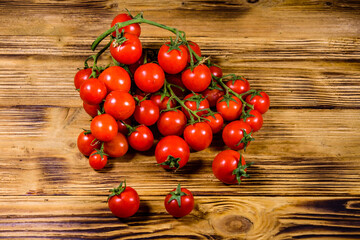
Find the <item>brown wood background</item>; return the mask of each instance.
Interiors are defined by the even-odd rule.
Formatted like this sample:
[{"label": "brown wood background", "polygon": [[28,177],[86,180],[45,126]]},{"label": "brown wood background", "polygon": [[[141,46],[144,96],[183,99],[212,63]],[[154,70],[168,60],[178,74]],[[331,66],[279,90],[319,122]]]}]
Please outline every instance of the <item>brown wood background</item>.
[{"label": "brown wood background", "polygon": [[[163,1],[107,1],[5,0],[0,3],[0,238],[19,239],[27,238],[64,239],[321,239],[360,239],[360,1],[320,0],[297,1],[293,0]],[[219,136],[210,149],[192,154],[189,165],[175,174],[163,171],[154,165],[155,160],[152,151],[142,154],[131,151],[123,158],[115,159],[101,173],[91,170],[86,159],[79,153],[76,146],[76,139],[82,127],[87,127],[90,119],[81,107],[81,101],[73,86],[73,77],[85,58],[91,54],[90,45],[97,36],[108,28],[114,16],[125,8],[136,14],[143,10],[145,18],[184,30],[189,38],[199,44],[203,52],[223,67],[225,73],[237,73],[248,78],[253,88],[267,90],[271,99],[271,109],[264,117],[264,128],[255,135],[256,141],[251,144],[244,156],[255,164],[249,171],[251,178],[244,181],[241,186],[227,186],[215,179],[211,170],[212,159],[223,148]],[[136,216],[120,221],[109,212],[106,202],[108,191],[126,178],[128,184],[137,190],[141,199],[141,207]],[[175,219],[168,215],[163,206],[164,195],[179,183],[193,191],[197,205],[191,214],[181,219]],[[141,39],[145,46],[159,46],[170,36],[168,32],[143,24]],[[106,57],[102,60],[104,65],[110,60]]]}]

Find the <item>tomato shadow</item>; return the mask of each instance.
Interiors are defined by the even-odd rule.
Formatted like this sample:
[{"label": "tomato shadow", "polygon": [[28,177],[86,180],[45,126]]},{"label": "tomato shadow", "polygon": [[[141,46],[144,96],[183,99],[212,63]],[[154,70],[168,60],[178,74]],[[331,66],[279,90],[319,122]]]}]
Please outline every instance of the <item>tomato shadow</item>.
[{"label": "tomato shadow", "polygon": [[191,159],[191,156],[187,164],[182,168],[176,171],[178,172],[175,173],[182,174],[195,174],[202,170],[204,163],[203,165],[203,160],[201,158]]},{"label": "tomato shadow", "polygon": [[140,198],[140,205],[138,211],[132,216],[128,218],[118,218],[121,222],[126,223],[127,223],[132,226],[135,225],[141,225],[142,222],[144,222],[148,221],[153,214],[151,214],[150,207],[147,201],[142,201]]}]

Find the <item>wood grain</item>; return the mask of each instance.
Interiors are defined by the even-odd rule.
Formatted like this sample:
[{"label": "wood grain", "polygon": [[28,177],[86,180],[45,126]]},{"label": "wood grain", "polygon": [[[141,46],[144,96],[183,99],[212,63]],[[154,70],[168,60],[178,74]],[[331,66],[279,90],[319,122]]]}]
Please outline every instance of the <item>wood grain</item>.
[{"label": "wood grain", "polygon": [[[118,1],[92,1],[54,0],[32,1],[0,0],[0,182],[0,238],[9,239],[252,239],[360,239],[360,147],[360,2],[348,0],[274,0],[250,0]],[[77,150],[76,139],[82,128],[88,128],[90,118],[81,108],[81,101],[73,85],[73,76],[83,65],[83,60],[92,53],[90,46],[93,40],[108,28],[113,17],[125,8],[135,13],[143,11],[145,18],[184,30],[189,38],[200,45],[203,55],[209,56],[223,68],[224,72],[242,75],[249,79],[252,88],[265,90],[271,97],[271,110],[264,115],[264,125],[244,155],[247,161],[256,163],[247,172],[252,176],[239,186],[224,185],[213,177],[211,168],[212,158],[225,148],[218,134],[209,149],[192,153],[188,166],[175,173],[165,171],[155,165],[154,149],[144,153],[137,153],[131,149],[125,157],[110,160],[110,164],[102,171],[96,172],[89,167],[88,162]],[[130,219],[117,219],[109,211],[106,204],[107,192],[125,178],[140,193],[141,205],[139,212]],[[163,204],[164,196],[179,183],[193,191],[197,205],[191,215],[176,220],[166,213]],[[143,24],[141,39],[144,47],[157,48],[170,37],[168,32]],[[103,66],[110,62],[109,54],[99,60]]]}]

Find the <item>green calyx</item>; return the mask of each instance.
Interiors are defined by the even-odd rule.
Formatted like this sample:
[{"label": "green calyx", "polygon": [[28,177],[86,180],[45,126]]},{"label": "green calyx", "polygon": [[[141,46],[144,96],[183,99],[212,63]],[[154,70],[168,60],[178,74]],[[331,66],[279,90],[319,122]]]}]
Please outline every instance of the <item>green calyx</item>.
[{"label": "green calyx", "polygon": [[255,140],[252,136],[252,132],[253,134],[252,130],[249,134],[243,129],[242,128],[243,134],[243,138],[239,141],[240,142],[235,145],[238,146],[243,143],[244,145],[244,150],[245,152],[248,144],[248,143],[254,140]]},{"label": "green calyx", "polygon": [[225,94],[224,96],[223,94],[223,99],[222,99],[218,102],[226,102],[227,106],[228,108],[229,106],[229,102],[232,101],[236,103],[240,103],[235,99],[234,100],[234,96],[230,94]]},{"label": "green calyx", "polygon": [[175,190],[175,191],[170,192],[171,196],[169,200],[168,201],[169,204],[172,200],[176,200],[178,204],[179,207],[181,207],[181,197],[183,196],[187,196],[187,194],[181,191],[181,188],[180,183],[179,183],[176,189]]},{"label": "green calyx", "polygon": [[256,117],[254,115],[250,114],[250,112],[252,109],[247,110],[249,111],[243,112],[243,113],[240,118],[241,119],[245,122],[246,122],[247,118],[254,117]]},{"label": "green calyx", "polygon": [[242,165],[241,161],[242,157],[243,156],[240,156],[240,160],[239,160],[237,168],[233,170],[232,174],[235,175],[239,185],[240,183],[241,185],[241,178],[244,177],[250,177],[249,174],[246,173],[246,169],[252,165],[253,164],[255,164],[252,162],[248,164]]},{"label": "green calyx", "polygon": [[114,196],[119,195],[126,189],[126,180],[124,180],[124,182],[123,180],[117,188],[114,188],[108,191],[111,193],[108,197],[107,201],[109,201],[110,198]]},{"label": "green calyx", "polygon": [[89,156],[98,155],[96,154],[100,155],[101,158],[105,157],[103,156],[107,156],[109,155],[104,152],[104,142],[103,144],[102,142],[101,147],[100,149],[95,149],[95,151],[97,151]]},{"label": "green calyx", "polygon": [[176,158],[171,155],[169,155],[166,160],[166,161],[162,162],[164,163],[160,163],[157,165],[162,165],[169,166],[169,168],[174,169],[175,167],[176,171],[180,166],[179,161],[182,159],[178,157]]},{"label": "green calyx", "polygon": [[249,95],[251,95],[250,100],[250,101],[256,96],[258,96],[263,97],[260,92],[262,91],[260,90],[256,90],[255,92],[255,90]]}]

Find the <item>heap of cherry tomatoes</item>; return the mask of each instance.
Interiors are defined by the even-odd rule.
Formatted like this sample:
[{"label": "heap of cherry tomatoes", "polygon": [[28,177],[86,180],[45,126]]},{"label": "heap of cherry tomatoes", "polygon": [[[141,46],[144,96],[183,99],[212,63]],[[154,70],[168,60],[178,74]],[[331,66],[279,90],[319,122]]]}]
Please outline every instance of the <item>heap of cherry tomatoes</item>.
[{"label": "heap of cherry tomatoes", "polygon": [[[221,181],[227,184],[240,183],[243,177],[248,177],[246,171],[250,164],[246,164],[245,159],[238,151],[246,148],[253,139],[252,135],[262,127],[263,121],[262,115],[269,109],[270,102],[269,97],[265,92],[251,89],[248,80],[234,74],[224,75],[221,68],[202,56],[201,49],[195,42],[187,40],[184,32],[144,19],[141,13],[133,17],[129,13],[116,16],[111,24],[111,28],[97,38],[92,45],[93,52],[100,42],[109,36],[109,42],[96,54],[85,59],[85,67],[77,72],[74,79],[75,88],[79,91],[85,110],[92,118],[89,130],[85,130],[78,136],[77,145],[81,153],[89,157],[90,166],[96,170],[104,169],[109,157],[116,158],[125,155],[130,147],[138,151],[149,151],[154,145],[154,131],[158,131],[162,136],[157,143],[155,150],[155,158],[159,166],[171,170],[176,170],[185,166],[190,156],[190,151],[201,151],[209,147],[215,134],[221,133],[223,141],[230,149],[220,152],[215,158],[212,165],[214,175]],[[139,196],[133,188],[127,187],[125,181],[117,188],[112,189],[108,201],[111,210],[117,217],[130,217],[139,209]],[[181,217],[190,213],[194,205],[193,194],[179,184],[177,188],[170,192],[165,199],[165,208],[172,216]],[[145,23],[165,29],[175,34],[175,39],[171,38],[157,50],[143,48],[139,38],[141,31],[139,23]],[[109,48],[113,63],[106,67],[99,67],[97,63],[99,56]],[[93,65],[89,67],[88,60],[93,60]]]}]

